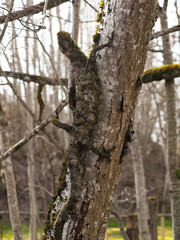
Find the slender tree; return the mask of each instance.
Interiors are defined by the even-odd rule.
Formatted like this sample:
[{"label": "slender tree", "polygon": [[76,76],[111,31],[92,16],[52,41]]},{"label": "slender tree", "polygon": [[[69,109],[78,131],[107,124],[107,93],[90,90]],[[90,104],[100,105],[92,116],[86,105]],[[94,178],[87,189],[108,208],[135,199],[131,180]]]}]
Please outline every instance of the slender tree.
[{"label": "slender tree", "polygon": [[[8,207],[9,209],[10,219],[13,231],[14,239],[17,240],[21,240],[23,239],[22,234],[21,223],[20,219],[18,203],[16,187],[14,173],[11,159],[10,155],[2,164],[3,168],[4,168],[6,184],[7,192]],[[7,146],[9,141],[8,134],[8,126],[2,107],[0,102],[0,141],[1,151],[3,151]]]},{"label": "slender tree", "polygon": [[[171,209],[172,213],[173,231],[173,239],[176,240],[180,239],[180,180],[178,174],[180,171],[177,164],[177,140],[176,117],[175,97],[174,82],[174,78],[166,78],[165,83],[166,98],[167,112],[167,131],[168,137],[167,135],[168,145],[167,143],[168,149],[168,163],[169,173],[170,187]],[[169,34],[162,36],[163,50],[164,64],[173,64],[172,51],[171,51]],[[161,26],[162,30],[168,28],[166,9],[167,11],[168,0],[164,0],[164,5],[161,11],[160,18]]]}]

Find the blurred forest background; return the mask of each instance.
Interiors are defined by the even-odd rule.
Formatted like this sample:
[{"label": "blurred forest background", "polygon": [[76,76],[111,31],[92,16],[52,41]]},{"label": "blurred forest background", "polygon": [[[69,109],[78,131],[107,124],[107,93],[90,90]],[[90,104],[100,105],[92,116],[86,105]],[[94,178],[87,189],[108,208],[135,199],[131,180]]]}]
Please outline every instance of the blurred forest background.
[{"label": "blurred forest background", "polygon": [[[3,152],[23,138],[43,120],[48,118],[51,113],[67,95],[68,61],[58,49],[57,32],[61,30],[71,32],[72,26],[72,2],[68,1],[58,6],[46,11],[46,17],[41,13],[24,17],[19,20],[9,22],[4,36],[1,43],[0,56],[0,100],[6,122],[6,130],[7,142],[3,142],[4,148]],[[134,128],[135,133],[134,137],[133,150],[129,152],[123,164],[122,170],[114,204],[114,208],[119,216],[127,216],[136,212],[136,201],[135,180],[133,162],[137,158],[142,160],[144,166],[146,193],[147,197],[157,197],[158,205],[158,213],[170,213],[169,184],[167,162],[167,128],[166,98],[164,81],[143,84],[137,107]],[[30,229],[38,227],[42,229],[51,200],[56,190],[68,144],[68,134],[50,123],[47,127],[11,156],[12,163],[15,179],[21,223],[31,224]],[[92,39],[96,26],[96,18],[99,4],[98,0],[89,1],[81,0],[79,33],[78,44],[88,57],[92,44]],[[163,53],[162,36],[151,40],[149,45],[146,69],[164,65]],[[5,168],[1,162],[0,167],[0,213],[1,223],[9,221]],[[176,99],[177,145],[177,161],[180,168],[180,80],[175,78]],[[171,0],[167,8],[168,24],[169,28],[180,24],[180,5],[178,0]],[[180,31],[174,31],[168,35],[170,39],[171,52],[173,57],[173,65],[180,62]],[[37,1],[14,0],[13,11],[19,10],[40,3]],[[10,0],[1,0],[0,9],[0,15],[3,16],[7,14],[12,3]],[[59,115],[62,122],[70,123],[69,107],[65,106]],[[160,31],[162,26],[159,17],[154,28],[153,33]],[[45,28],[40,28],[43,20]],[[0,28],[4,28],[2,22]],[[163,1],[158,2],[161,6]]]}]

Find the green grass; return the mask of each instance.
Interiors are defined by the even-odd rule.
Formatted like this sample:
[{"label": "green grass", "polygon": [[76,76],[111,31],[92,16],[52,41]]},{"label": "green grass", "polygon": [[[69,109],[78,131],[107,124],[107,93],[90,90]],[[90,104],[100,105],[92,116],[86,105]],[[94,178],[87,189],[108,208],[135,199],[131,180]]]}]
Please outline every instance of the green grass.
[{"label": "green grass", "polygon": [[[117,222],[115,219],[109,219],[108,227],[107,232],[107,239],[110,240],[123,240],[123,239],[120,232]],[[166,217],[165,220],[165,240],[173,240],[172,233],[172,222],[170,217]],[[162,240],[161,234],[160,217],[158,220],[158,240]]]},{"label": "green grass", "polygon": [[[119,228],[116,220],[111,218],[109,221],[108,225],[107,234],[107,240],[123,240],[123,239],[119,230]],[[13,240],[13,235],[11,225],[8,223],[4,223],[3,226],[1,221],[0,226],[0,240],[1,240],[1,231],[3,228],[3,235],[2,240]],[[171,231],[172,225],[171,218],[168,218],[168,216],[165,220],[165,240],[172,240],[172,229]],[[23,224],[22,226],[23,234],[23,240],[29,240],[29,232],[28,225]],[[162,240],[161,235],[160,218],[158,221],[158,240]],[[40,235],[40,231],[38,228],[37,233],[37,238],[38,240]]]},{"label": "green grass", "polygon": [[[2,223],[1,221],[0,226],[0,240],[2,235],[2,240],[13,240],[13,235],[12,228],[10,224],[11,223]],[[29,226],[24,224],[22,224],[23,240],[29,240]],[[40,230],[38,228],[37,232],[37,236],[41,235],[40,234]]]}]

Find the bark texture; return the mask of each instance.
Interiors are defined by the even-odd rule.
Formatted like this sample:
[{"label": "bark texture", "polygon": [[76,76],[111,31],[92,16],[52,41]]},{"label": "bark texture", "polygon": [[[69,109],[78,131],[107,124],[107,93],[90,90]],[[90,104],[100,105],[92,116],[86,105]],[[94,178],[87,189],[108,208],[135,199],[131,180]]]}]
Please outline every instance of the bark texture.
[{"label": "bark texture", "polygon": [[[175,240],[179,240],[180,238],[180,180],[177,175],[179,174],[176,174],[180,171],[177,167],[177,147],[176,118],[175,95],[174,83],[174,79],[172,78],[167,78],[165,82],[166,99],[167,111],[167,126],[168,138],[167,136],[168,144],[168,164],[170,184],[171,209],[172,213],[173,231],[173,239]],[[172,64],[173,62],[171,49],[169,35],[166,35],[162,37],[163,43],[163,50],[164,64]],[[166,29],[168,26],[167,21],[166,8],[164,7],[161,12],[160,18],[161,26],[162,29]]]},{"label": "bark texture", "polygon": [[[74,131],[71,137],[67,158],[67,165],[64,169],[64,175],[61,176],[59,190],[54,198],[49,211],[48,220],[46,224],[44,239],[87,239],[100,240],[104,239],[106,229],[110,211],[114,196],[115,189],[119,179],[122,159],[128,141],[131,141],[131,130],[135,104],[141,87],[141,82],[139,77],[142,73],[146,57],[146,51],[150,32],[152,27],[156,4],[155,1],[131,1],[133,0],[121,1],[113,0],[108,2],[105,9],[105,20],[103,24],[98,45],[99,52],[95,51],[88,60],[67,33],[63,32],[58,32],[58,38],[60,49],[69,59],[74,68],[74,74],[76,82],[76,104],[73,113],[73,125]],[[99,46],[105,44],[103,49]],[[109,41],[109,47],[106,45]]]}]

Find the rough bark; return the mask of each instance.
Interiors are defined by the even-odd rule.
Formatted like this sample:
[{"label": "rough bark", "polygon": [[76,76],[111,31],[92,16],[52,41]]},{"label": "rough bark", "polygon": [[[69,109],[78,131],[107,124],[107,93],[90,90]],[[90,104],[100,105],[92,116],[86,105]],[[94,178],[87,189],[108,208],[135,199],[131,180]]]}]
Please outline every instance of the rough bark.
[{"label": "rough bark", "polygon": [[[175,95],[174,83],[174,79],[170,78],[167,78],[165,82],[166,99],[167,111],[167,129],[168,135],[167,139],[168,143],[168,164],[170,184],[171,211],[172,211],[173,234],[173,239],[176,240],[180,239],[180,180],[178,177],[178,172],[180,172],[180,171],[177,167],[177,147],[176,118]],[[173,62],[171,49],[170,44],[170,40],[169,35],[166,35],[162,37],[163,45],[163,50],[164,64],[172,64]],[[166,10],[166,6],[164,4],[164,7],[161,12],[160,18],[161,26],[162,29],[166,29],[168,27],[167,20]]]},{"label": "rough bark", "polygon": [[58,38],[60,49],[69,59],[73,65],[76,82],[76,107],[73,112],[73,127],[75,131],[71,136],[67,159],[67,167],[64,168],[64,173],[61,178],[59,190],[54,198],[50,208],[47,220],[44,239],[87,239],[100,240],[104,239],[105,232],[116,186],[118,182],[121,167],[122,157],[124,153],[123,149],[131,139],[131,123],[130,118],[133,118],[134,109],[138,94],[141,87],[141,82],[139,77],[142,73],[146,56],[147,45],[149,40],[149,34],[152,27],[156,4],[155,1],[117,1],[113,0],[108,2],[107,9],[99,44],[105,44],[110,41],[110,45],[103,48],[99,47],[98,56],[93,56],[89,59],[87,65],[87,59],[67,33],[63,32],[58,32]]}]

